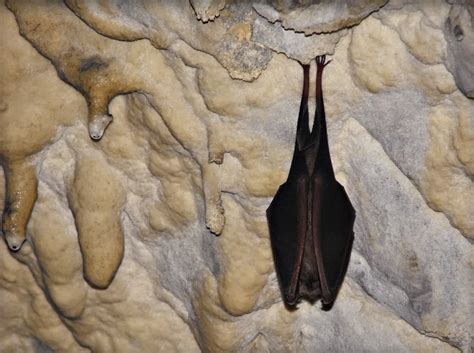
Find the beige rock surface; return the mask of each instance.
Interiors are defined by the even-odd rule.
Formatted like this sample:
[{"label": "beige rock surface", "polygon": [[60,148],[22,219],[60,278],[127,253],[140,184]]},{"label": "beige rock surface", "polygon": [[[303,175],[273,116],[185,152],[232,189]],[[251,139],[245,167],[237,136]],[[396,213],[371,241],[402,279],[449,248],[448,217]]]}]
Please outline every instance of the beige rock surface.
[{"label": "beige rock surface", "polygon": [[285,29],[303,32],[307,35],[333,32],[359,24],[365,18],[373,12],[378,10],[388,2],[387,0],[353,0],[349,1],[339,0],[299,1],[291,0],[273,0],[269,1],[258,2],[254,6],[258,13],[267,19],[271,22],[279,21]]},{"label": "beige rock surface", "polygon": [[219,16],[220,12],[226,5],[226,0],[189,0],[196,14],[197,19],[203,21],[204,23],[209,21],[213,21],[217,17]]},{"label": "beige rock surface", "polygon": [[125,197],[123,189],[118,177],[111,169],[105,160],[90,155],[96,151],[85,151],[82,156],[77,154],[74,179],[68,194],[69,205],[74,215],[80,247],[83,254],[84,272],[84,277],[93,286],[104,289],[109,286],[122,260],[124,251],[124,241],[119,216]]},{"label": "beige rock surface", "polygon": [[5,205],[2,220],[2,229],[4,236],[9,248],[13,251],[18,251],[22,246],[26,239],[26,227],[32,211],[35,202],[37,197],[37,180],[34,166],[27,160],[11,161],[6,165],[4,170],[6,182]]},{"label": "beige rock surface", "polygon": [[445,23],[444,30],[445,37],[448,44],[447,57],[447,68],[453,75],[460,90],[469,98],[474,99],[474,65],[470,59],[474,54],[474,2],[467,0],[452,0],[448,2],[452,5]]},{"label": "beige rock surface", "polygon": [[[255,4],[217,1],[148,2],[67,0],[35,2],[11,1],[0,7],[1,50],[0,155],[0,210],[11,194],[22,218],[17,224],[26,240],[19,251],[12,252],[0,241],[0,352],[318,352],[469,352],[472,342],[471,287],[474,228],[470,215],[474,214],[474,103],[460,92],[450,71],[444,27],[451,6],[441,1],[393,1],[363,20],[373,8],[360,7],[356,26],[333,34],[308,36],[283,29],[282,23],[270,23],[254,10]],[[345,283],[333,311],[323,312],[317,304],[302,303],[294,312],[284,307],[273,268],[265,211],[275,191],[286,178],[292,154],[302,79],[301,68],[294,59],[305,61],[322,52],[333,54],[324,79],[325,100],[332,157],[338,180],[344,184],[357,211],[354,249]],[[273,2],[281,17],[295,12],[288,2]],[[18,164],[30,172],[9,176],[9,171]]]}]

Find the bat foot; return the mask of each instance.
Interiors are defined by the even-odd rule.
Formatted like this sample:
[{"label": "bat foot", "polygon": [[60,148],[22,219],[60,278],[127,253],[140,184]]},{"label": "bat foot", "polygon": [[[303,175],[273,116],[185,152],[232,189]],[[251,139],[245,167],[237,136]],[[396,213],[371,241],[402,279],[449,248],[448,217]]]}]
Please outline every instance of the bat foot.
[{"label": "bat foot", "polygon": [[318,69],[321,69],[328,65],[332,60],[328,60],[326,63],[326,55],[320,55],[315,58],[317,65]]},{"label": "bat foot", "polygon": [[301,66],[303,69],[309,71],[310,67],[310,64],[303,63],[302,61],[297,60],[297,61]]}]

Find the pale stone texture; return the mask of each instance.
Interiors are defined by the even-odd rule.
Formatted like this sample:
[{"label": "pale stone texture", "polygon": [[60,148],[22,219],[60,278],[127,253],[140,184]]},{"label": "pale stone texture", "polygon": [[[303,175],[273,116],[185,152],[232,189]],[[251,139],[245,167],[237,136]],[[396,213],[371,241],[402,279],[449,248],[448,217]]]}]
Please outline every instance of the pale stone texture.
[{"label": "pale stone texture", "polygon": [[280,21],[285,29],[293,30],[299,32],[303,32],[308,35],[316,33],[328,33],[359,24],[363,19],[386,4],[389,0],[302,0],[271,0],[267,1],[259,1],[254,7],[260,15],[272,22]]},{"label": "pale stone texture", "polygon": [[[26,241],[18,252],[10,252],[2,240],[0,247],[0,352],[9,352],[363,352],[469,352],[472,345],[472,290],[474,215],[474,103],[457,88],[449,55],[467,61],[461,52],[451,52],[444,32],[451,5],[443,1],[392,1],[368,18],[384,1],[361,7],[354,27],[325,35],[306,36],[267,21],[252,8],[258,4],[213,1],[171,2],[89,1],[11,1],[1,7],[1,50],[0,160],[6,171],[14,163],[26,163],[37,181],[37,198],[30,218],[20,222],[26,229]],[[282,303],[273,266],[265,210],[279,185],[285,180],[291,160],[303,73],[295,59],[306,62],[322,53],[333,54],[323,80],[331,151],[337,178],[345,186],[357,212],[354,249],[346,280],[332,312],[321,311],[319,304],[302,303],[296,311],[288,311]],[[99,142],[89,138],[89,122],[109,114],[113,119]],[[291,1],[274,1],[279,17],[295,11]],[[0,209],[6,196],[4,174],[0,174]],[[34,181],[17,184],[29,195],[36,189]],[[206,23],[204,15],[209,8],[215,19]]]},{"label": "pale stone texture", "polygon": [[446,20],[444,31],[448,47],[447,67],[452,72],[457,83],[463,93],[468,97],[474,99],[474,64],[472,59],[474,56],[474,1],[453,0],[448,2],[453,4],[451,7],[448,18]]},{"label": "pale stone texture", "polygon": [[220,12],[226,4],[226,0],[190,0],[190,2],[194,10],[195,10],[197,19],[203,21],[204,23],[209,21],[209,20],[213,21],[217,17],[219,16]]},{"label": "pale stone texture", "polygon": [[279,22],[271,23],[259,16],[253,23],[252,30],[252,40],[274,50],[275,52],[284,54],[290,58],[295,59],[303,63],[308,64],[320,53],[333,54],[336,46],[340,39],[347,34],[347,30],[341,30],[337,32],[328,34],[322,34],[318,36],[306,36],[304,33],[285,30]]},{"label": "pale stone texture", "polygon": [[100,288],[107,288],[114,276],[122,260],[124,249],[124,240],[118,215],[125,199],[124,191],[117,174],[108,165],[106,159],[95,156],[95,150],[86,150],[81,154],[76,155],[76,163],[73,183],[68,193],[68,200],[75,219],[79,242],[84,259],[84,276],[91,285]]}]

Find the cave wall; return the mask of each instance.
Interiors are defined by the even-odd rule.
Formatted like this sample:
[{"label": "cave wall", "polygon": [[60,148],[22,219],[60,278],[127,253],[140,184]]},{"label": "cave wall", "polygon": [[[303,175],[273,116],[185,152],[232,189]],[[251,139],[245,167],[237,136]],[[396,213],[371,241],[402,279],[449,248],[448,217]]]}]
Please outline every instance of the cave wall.
[{"label": "cave wall", "polygon": [[[474,102],[473,98],[474,4],[468,1],[273,1],[245,2],[218,0],[172,1],[12,0],[0,3],[1,50],[0,55],[0,207],[3,211],[3,235],[0,244],[0,352],[469,352],[472,346],[472,286],[474,223]],[[355,241],[348,273],[334,308],[329,312],[305,302],[292,312],[282,302],[274,270],[265,212],[279,185],[286,179],[291,159],[302,84],[302,70],[298,62],[309,63],[318,54],[329,54],[332,61],[325,71],[324,86],[330,148],[337,179],[344,185],[356,210]]]}]

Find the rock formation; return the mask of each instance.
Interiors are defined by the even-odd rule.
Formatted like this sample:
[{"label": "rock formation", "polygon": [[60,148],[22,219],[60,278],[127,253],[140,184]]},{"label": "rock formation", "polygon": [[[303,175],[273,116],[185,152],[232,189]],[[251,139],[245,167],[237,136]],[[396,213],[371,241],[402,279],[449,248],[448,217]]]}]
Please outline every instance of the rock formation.
[{"label": "rock formation", "polygon": [[[474,222],[474,104],[473,95],[474,7],[471,1],[418,0],[364,1],[261,1],[199,0],[181,1],[8,0],[0,3],[1,50],[0,55],[0,207],[4,242],[0,241],[0,352],[185,352],[469,352],[473,344],[472,289]],[[333,61],[324,76],[325,102],[331,153],[338,181],[344,185],[357,212],[354,248],[345,282],[333,310],[326,312],[305,302],[292,312],[283,305],[274,271],[265,211],[279,185],[286,179],[293,148],[303,73],[297,61],[308,63],[318,54],[329,54]]]}]

